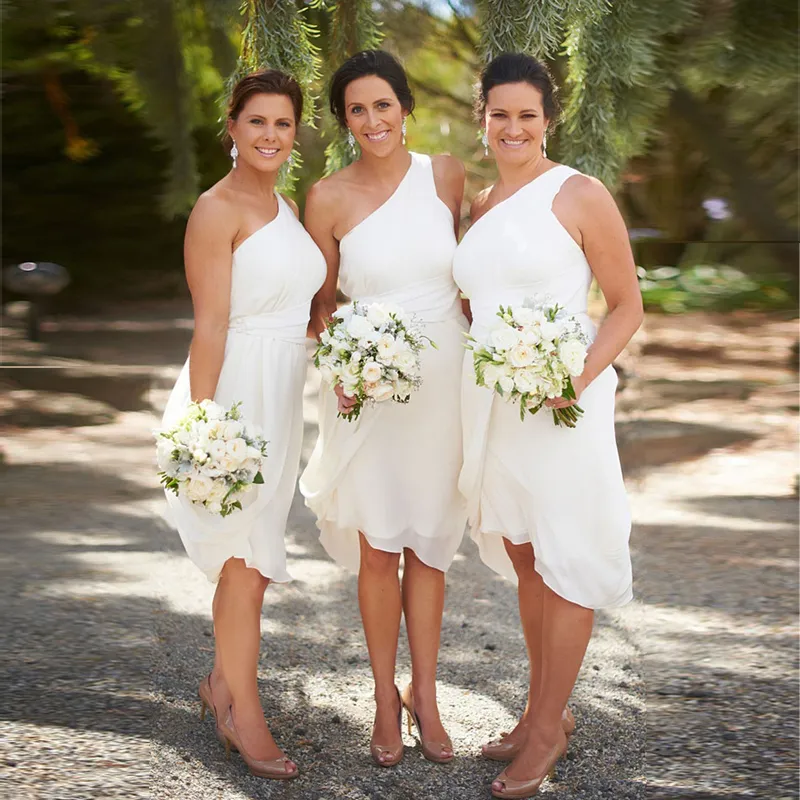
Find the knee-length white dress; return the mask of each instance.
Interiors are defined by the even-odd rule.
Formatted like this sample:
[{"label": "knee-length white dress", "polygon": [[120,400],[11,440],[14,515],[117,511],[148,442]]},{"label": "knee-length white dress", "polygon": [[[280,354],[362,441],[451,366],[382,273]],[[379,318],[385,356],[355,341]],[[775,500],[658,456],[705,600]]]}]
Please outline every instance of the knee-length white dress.
[{"label": "knee-length white dress", "polygon": [[[265,482],[244,496],[243,509],[223,518],[167,491],[167,520],[177,528],[189,558],[215,583],[225,562],[231,557],[240,558],[271,580],[281,583],[292,579],[287,570],[284,533],[297,478],[303,431],[302,397],[307,365],[305,342],[312,298],[324,281],[326,270],[324,257],[285,201],[278,195],[278,216],[236,247],[232,260],[230,318],[223,363],[214,399],[227,408],[239,400],[244,418],[261,427],[268,445],[261,471]],[[161,426],[168,427],[179,418],[190,400],[189,364],[187,360],[167,403]]]},{"label": "knee-length white dress", "polygon": [[460,407],[460,378],[466,322],[452,275],[452,260],[456,245],[452,213],[437,195],[430,157],[413,153],[410,168],[391,197],[343,237],[340,243],[340,287],[351,299],[363,302],[394,302],[424,321],[427,334],[439,348],[423,350],[421,366],[422,385],[405,405],[389,401],[365,407],[356,421],[337,418],[337,397],[327,386],[320,389],[320,436],[299,485],[308,506],[316,515],[323,547],[337,563],[357,573],[360,563],[359,530],[374,549],[399,553],[409,547],[426,565],[447,571],[466,529],[466,507],[456,485],[462,462]]},{"label": "knee-length white dress", "polygon": [[[516,576],[503,544],[503,537],[515,544],[532,542],[537,570],[548,587],[567,600],[591,609],[625,605],[632,597],[632,575],[629,547],[631,520],[614,433],[614,404],[617,375],[610,365],[585,390],[579,403],[585,412],[574,429],[553,425],[551,411],[544,409],[520,422],[518,406],[506,403],[488,389],[475,384],[471,352],[464,359],[462,405],[464,440],[464,462],[459,485],[468,502],[471,535],[478,544],[482,560],[496,572],[516,582]],[[473,315],[472,334],[480,341],[495,323],[498,305],[517,304],[534,295],[547,295],[580,319],[591,340],[597,332],[587,314],[587,298],[592,276],[585,254],[552,212],[552,203],[565,181],[578,172],[561,164],[544,173],[481,216],[463,238],[454,259],[454,278],[470,301]]]}]

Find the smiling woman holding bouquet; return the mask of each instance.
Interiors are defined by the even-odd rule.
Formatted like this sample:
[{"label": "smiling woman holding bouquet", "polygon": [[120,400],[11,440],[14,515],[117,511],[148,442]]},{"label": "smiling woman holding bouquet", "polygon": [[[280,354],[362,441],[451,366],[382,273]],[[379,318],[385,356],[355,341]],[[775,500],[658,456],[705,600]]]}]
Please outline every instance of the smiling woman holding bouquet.
[{"label": "smiling woman holding bouquet", "polygon": [[[507,384],[503,398],[476,382],[472,352],[465,359],[463,394],[464,464],[459,484],[468,502],[471,530],[485,564],[518,584],[520,613],[531,667],[527,708],[515,729],[483,747],[485,757],[513,762],[492,785],[493,797],[512,798],[532,797],[565,748],[575,722],[566,708],[591,635],[594,609],[623,605],[633,597],[629,547],[630,517],[614,436],[614,399],[617,377],[611,364],[642,322],[642,305],[625,225],[609,192],[596,180],[546,158],[546,132],[557,120],[556,92],[546,68],[528,55],[503,53],[488,65],[481,76],[479,107],[486,149],[495,155],[500,179],[472,202],[472,226],[460,244],[454,260],[455,279],[470,301],[473,317],[471,336],[491,349],[514,348],[518,335],[522,347],[498,367],[495,360],[491,380]],[[604,294],[609,312],[597,333],[587,315],[587,294],[593,275]],[[533,416],[504,399],[533,396],[550,397]],[[559,378],[556,361],[560,337],[565,330],[574,338],[559,354],[563,368]],[[561,385],[569,372],[573,396],[559,397]],[[508,323],[503,334],[495,331],[501,304]],[[584,365],[580,339],[591,342]],[[564,309],[557,317],[554,303]]]},{"label": "smiling woman holding bouquet", "polygon": [[[324,389],[320,399],[320,435],[300,487],[317,518],[323,546],[338,563],[358,573],[359,602],[375,684],[376,712],[370,750],[378,766],[395,766],[404,755],[399,721],[403,703],[416,721],[425,757],[438,763],[453,759],[452,745],[442,725],[436,699],[436,672],[444,596],[445,576],[463,535],[467,515],[456,485],[462,457],[459,400],[463,333],[466,323],[451,272],[465,179],[462,164],[448,156],[430,157],[410,152],[405,148],[406,120],[414,105],[403,68],[388,52],[365,50],[345,62],[333,76],[330,89],[330,108],[361,154],[356,162],[311,187],[306,204],[306,226],[326,257],[329,275],[314,304],[313,324],[319,335],[336,307],[336,285],[363,307],[380,302],[372,317],[376,326],[391,306],[418,319],[438,349],[425,349],[420,358],[421,389],[411,393],[408,404],[385,400],[360,408],[340,385],[335,392]],[[395,664],[401,616],[405,612],[412,663],[412,682],[400,696],[395,684]],[[348,323],[350,336],[365,340],[374,323],[356,315]],[[361,379],[379,378],[381,370],[367,363]],[[401,554],[405,560],[402,587],[398,575]]]},{"label": "smiling woman holding bouquet", "polygon": [[[214,400],[227,410],[239,402],[243,421],[261,428],[268,445],[261,469],[264,483],[246,495],[241,508],[223,517],[184,497],[167,493],[170,514],[191,560],[217,585],[213,605],[216,651],[213,671],[199,686],[204,708],[213,710],[219,739],[236,748],[256,776],[278,779],[295,778],[298,769],[278,748],[264,718],[257,685],[261,608],[265,589],[270,581],[287,582],[284,534],[298,469],[303,426],[302,393],[306,371],[305,340],[312,298],[325,278],[324,258],[298,220],[294,206],[274,191],[279,168],[290,156],[302,108],[302,92],[295,79],[272,69],[244,76],[232,91],[227,126],[233,170],[199,198],[188,222],[185,241],[186,272],[194,307],[194,331],[188,360],[171,395],[164,416],[164,428],[180,419],[190,401]],[[199,453],[200,461],[215,454]]]}]

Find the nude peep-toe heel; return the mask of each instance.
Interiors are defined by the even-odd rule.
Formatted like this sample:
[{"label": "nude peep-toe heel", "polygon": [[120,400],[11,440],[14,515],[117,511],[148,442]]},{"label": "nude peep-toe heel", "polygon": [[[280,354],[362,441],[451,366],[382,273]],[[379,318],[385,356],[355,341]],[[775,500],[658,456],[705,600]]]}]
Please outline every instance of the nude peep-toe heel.
[{"label": "nude peep-toe heel", "polygon": [[219,722],[219,728],[225,740],[226,750],[226,757],[230,759],[230,749],[236,749],[254,776],[275,780],[289,780],[298,777],[299,771],[296,765],[290,771],[289,764],[293,762],[285,755],[277,759],[267,760],[256,759],[249,755],[243,748],[233,718],[232,706],[229,706],[224,722]]},{"label": "nude peep-toe heel", "polygon": [[398,717],[398,729],[401,735],[401,740],[399,746],[391,747],[375,743],[373,739],[370,743],[370,752],[374,761],[378,766],[385,767],[392,767],[398,764],[402,760],[404,753],[404,745],[402,741],[402,715],[403,705],[399,690],[395,687],[397,694],[399,706]]},{"label": "nude peep-toe heel", "polygon": [[535,796],[546,779],[554,776],[555,768],[558,761],[565,753],[567,748],[567,739],[562,729],[559,741],[553,749],[542,774],[527,780],[516,780],[509,777],[505,770],[494,780],[503,783],[503,788],[499,790],[492,788],[491,793],[493,798],[501,800],[521,800]]},{"label": "nude peep-toe heel", "polygon": [[[512,762],[516,757],[522,745],[522,741],[508,742],[504,740],[508,733],[501,733],[498,739],[493,740],[482,746],[481,751],[482,755],[487,759],[501,762]],[[562,715],[562,728],[566,736],[570,737],[574,732],[576,725],[574,716],[569,707],[566,707]]]},{"label": "nude peep-toe heel", "polygon": [[408,733],[412,734],[412,721],[416,725],[423,755],[427,760],[437,763],[449,763],[454,757],[452,742],[448,736],[444,742],[434,742],[426,740],[423,734],[419,718],[415,711],[413,695],[412,684],[408,684],[402,694],[401,699],[407,713]]},{"label": "nude peep-toe heel", "polygon": [[204,722],[207,711],[210,711],[215,723],[215,733],[220,742],[225,746],[226,740],[220,728],[213,697],[213,692],[211,686],[211,673],[201,681],[198,688],[198,692],[201,702],[200,720]]}]

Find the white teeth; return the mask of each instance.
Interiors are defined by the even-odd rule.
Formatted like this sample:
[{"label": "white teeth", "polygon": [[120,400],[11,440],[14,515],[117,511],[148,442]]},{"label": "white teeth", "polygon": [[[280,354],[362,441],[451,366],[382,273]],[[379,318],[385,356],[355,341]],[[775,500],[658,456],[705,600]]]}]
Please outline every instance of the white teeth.
[{"label": "white teeth", "polygon": [[366,134],[366,137],[371,141],[381,141],[387,138],[389,134],[389,131],[384,131],[374,134]]},{"label": "white teeth", "polygon": [[279,148],[263,148],[255,147],[256,150],[263,155],[271,157],[272,156],[279,152]]},{"label": "white teeth", "polygon": [[509,140],[503,139],[502,141],[505,145],[513,147],[518,147],[526,143],[526,140]]}]

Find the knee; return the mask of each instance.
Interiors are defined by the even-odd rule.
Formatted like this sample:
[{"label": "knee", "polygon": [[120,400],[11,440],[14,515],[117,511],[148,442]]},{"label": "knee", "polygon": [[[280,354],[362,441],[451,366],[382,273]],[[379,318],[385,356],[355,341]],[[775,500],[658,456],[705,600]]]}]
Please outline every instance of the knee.
[{"label": "knee", "polygon": [[228,583],[236,594],[243,595],[259,602],[263,599],[263,595],[270,581],[262,575],[257,569],[247,567],[243,559],[230,558],[226,563],[223,569],[221,579]]},{"label": "knee", "polygon": [[384,574],[386,575],[397,574],[399,565],[400,553],[387,552],[376,549],[372,547],[367,543],[362,540],[361,555],[361,568],[372,573]]},{"label": "knee", "polygon": [[535,574],[535,560],[533,548],[530,543],[515,545],[504,539],[505,548],[514,569],[519,579],[523,579],[527,577],[533,577]]}]

